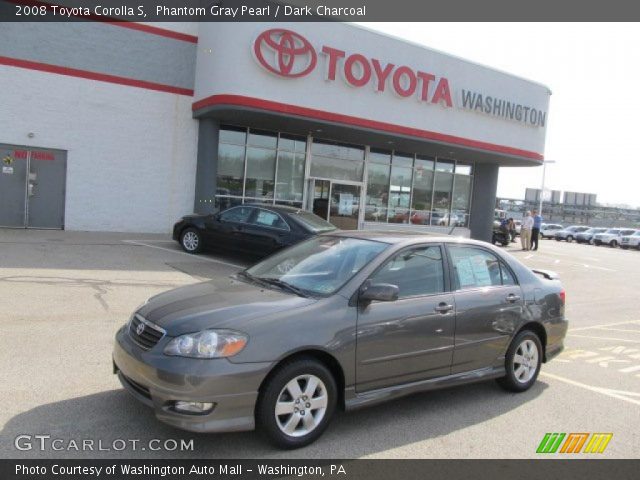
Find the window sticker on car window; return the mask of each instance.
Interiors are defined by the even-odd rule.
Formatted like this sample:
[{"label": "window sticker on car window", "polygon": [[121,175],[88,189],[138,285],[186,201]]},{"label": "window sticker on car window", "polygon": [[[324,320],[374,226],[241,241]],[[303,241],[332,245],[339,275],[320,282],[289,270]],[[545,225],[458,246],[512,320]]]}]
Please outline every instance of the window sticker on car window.
[{"label": "window sticker on car window", "polygon": [[490,274],[486,259],[483,255],[475,255],[465,258],[459,259],[456,263],[456,270],[461,288],[480,286],[491,286],[492,283]]},{"label": "window sticker on car window", "polygon": [[469,258],[461,258],[456,263],[456,270],[459,282],[461,288],[472,286],[475,284],[475,278],[473,273],[473,269]]}]

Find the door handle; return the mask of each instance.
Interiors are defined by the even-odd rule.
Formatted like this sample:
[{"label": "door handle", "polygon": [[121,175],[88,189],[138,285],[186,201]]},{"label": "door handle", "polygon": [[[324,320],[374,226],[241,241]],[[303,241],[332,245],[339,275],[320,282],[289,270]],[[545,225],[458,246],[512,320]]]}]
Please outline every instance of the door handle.
[{"label": "door handle", "polygon": [[510,294],[506,297],[506,301],[510,303],[514,303],[520,300],[522,298],[518,295],[512,294]]},{"label": "door handle", "polygon": [[444,314],[450,311],[454,308],[452,304],[446,304],[445,302],[441,302],[439,305],[434,308],[435,311]]}]

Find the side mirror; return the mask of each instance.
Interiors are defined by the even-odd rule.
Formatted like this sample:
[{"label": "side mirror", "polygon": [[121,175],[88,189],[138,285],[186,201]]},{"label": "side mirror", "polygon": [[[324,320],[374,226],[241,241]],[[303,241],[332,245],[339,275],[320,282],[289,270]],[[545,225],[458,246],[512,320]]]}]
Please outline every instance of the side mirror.
[{"label": "side mirror", "polygon": [[399,289],[397,285],[382,283],[376,284],[368,284],[363,287],[360,292],[359,299],[364,302],[379,301],[389,302],[397,300],[399,295]]}]

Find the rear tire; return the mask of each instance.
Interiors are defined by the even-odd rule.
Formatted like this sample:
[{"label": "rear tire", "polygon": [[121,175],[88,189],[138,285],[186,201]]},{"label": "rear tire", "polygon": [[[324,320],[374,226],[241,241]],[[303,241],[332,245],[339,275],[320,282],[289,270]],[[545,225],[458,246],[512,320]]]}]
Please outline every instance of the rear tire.
[{"label": "rear tire", "polygon": [[183,249],[188,253],[195,254],[201,252],[203,248],[203,238],[201,233],[197,229],[193,228],[187,228],[181,233],[180,238],[180,243]]},{"label": "rear tire", "polygon": [[616,248],[617,246],[618,245],[616,240],[612,240],[609,245],[612,248]]},{"label": "rear tire", "polygon": [[326,366],[311,357],[303,357],[283,364],[267,381],[260,394],[256,408],[256,422],[271,443],[281,448],[288,449],[300,448],[317,440],[328,426],[337,404],[337,386],[333,376]]},{"label": "rear tire", "polygon": [[506,375],[504,377],[497,379],[498,384],[507,391],[516,392],[523,392],[529,389],[536,381],[541,367],[543,356],[543,351],[541,342],[537,335],[529,330],[524,330],[515,337],[508,349],[505,358]]}]

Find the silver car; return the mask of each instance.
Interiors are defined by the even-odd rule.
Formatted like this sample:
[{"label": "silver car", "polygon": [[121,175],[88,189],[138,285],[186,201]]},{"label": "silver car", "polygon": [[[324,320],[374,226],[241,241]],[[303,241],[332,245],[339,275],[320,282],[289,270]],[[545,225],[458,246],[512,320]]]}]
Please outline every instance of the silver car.
[{"label": "silver car", "polygon": [[347,231],[317,236],[275,254],[233,277],[184,287],[158,295],[137,309],[117,334],[113,355],[114,369],[124,387],[138,400],[153,408],[158,419],[179,428],[200,432],[251,430],[259,426],[276,445],[289,449],[309,444],[323,434],[336,408],[351,410],[417,392],[492,379],[511,392],[522,392],[534,385],[542,364],[561,352],[568,322],[565,318],[565,291],[551,272],[533,272],[509,254],[483,242],[449,237],[434,237],[407,233]]}]

